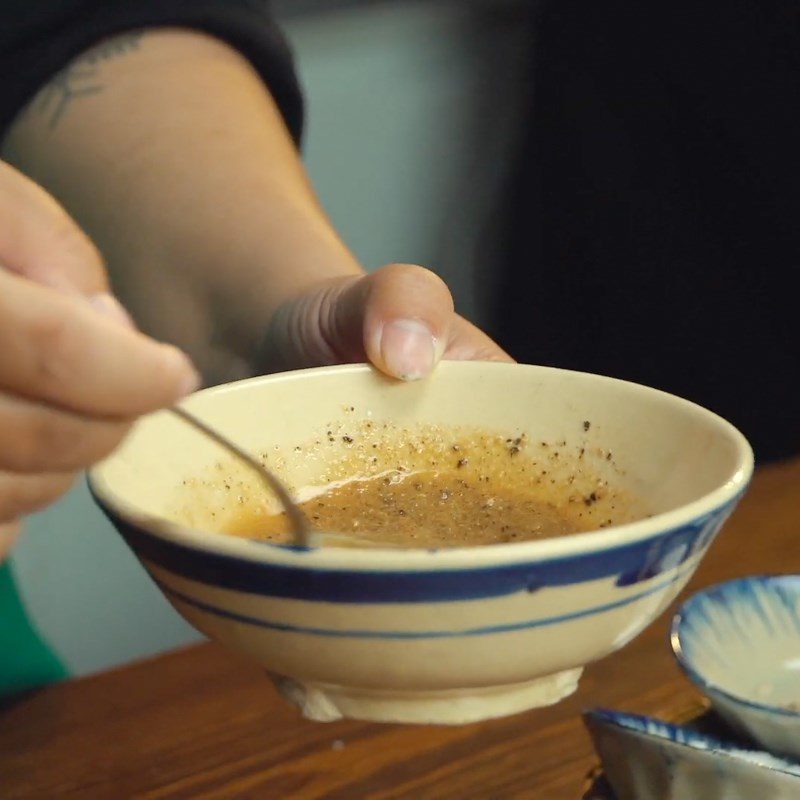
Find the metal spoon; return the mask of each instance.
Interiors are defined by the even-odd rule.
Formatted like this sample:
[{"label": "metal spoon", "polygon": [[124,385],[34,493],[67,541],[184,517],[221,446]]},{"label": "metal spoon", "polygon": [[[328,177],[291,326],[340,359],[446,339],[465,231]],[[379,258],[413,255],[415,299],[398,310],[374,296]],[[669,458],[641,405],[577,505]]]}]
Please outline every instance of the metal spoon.
[{"label": "metal spoon", "polygon": [[317,535],[312,535],[308,521],[302,510],[294,501],[286,488],[277,476],[258,460],[249,454],[229,439],[183,408],[175,406],[169,409],[172,413],[227,450],[257,473],[269,490],[277,495],[293,527],[294,544],[305,547],[312,546],[316,543]]}]

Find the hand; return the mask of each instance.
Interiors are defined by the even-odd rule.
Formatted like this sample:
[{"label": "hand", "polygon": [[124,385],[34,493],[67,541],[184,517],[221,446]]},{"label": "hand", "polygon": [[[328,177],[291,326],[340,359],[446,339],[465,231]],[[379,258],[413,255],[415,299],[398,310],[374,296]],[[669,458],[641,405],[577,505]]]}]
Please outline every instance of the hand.
[{"label": "hand", "polygon": [[336,278],[311,290],[280,308],[273,319],[262,353],[262,367],[270,371],[368,360],[387,375],[404,380],[416,380],[427,376],[442,358],[456,360],[512,361],[510,357],[484,333],[454,312],[452,296],[443,281],[430,271],[418,266],[397,264],[387,266],[367,276]]},{"label": "hand", "polygon": [[121,307],[108,292],[102,259],[83,233],[48,194],[0,161],[0,560],[10,547],[23,516],[54,501],[70,487],[77,472],[107,455],[120,442],[137,416],[171,404],[197,387],[197,375],[186,357],[176,348],[155,342],[135,330]]}]

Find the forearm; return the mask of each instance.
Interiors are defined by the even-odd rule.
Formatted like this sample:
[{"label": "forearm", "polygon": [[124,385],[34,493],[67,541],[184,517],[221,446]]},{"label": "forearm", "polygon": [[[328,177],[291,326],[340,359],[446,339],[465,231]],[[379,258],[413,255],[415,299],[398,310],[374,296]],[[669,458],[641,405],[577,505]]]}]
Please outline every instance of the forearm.
[{"label": "forearm", "polygon": [[264,85],[246,61],[229,47],[204,35],[185,31],[161,31],[116,40],[121,46],[91,65],[84,59],[73,73],[92,65],[90,80],[73,77],[73,88],[93,88],[65,103],[52,87],[21,116],[6,138],[3,155],[55,194],[96,242],[107,261],[114,286],[144,329],[187,350],[210,378],[225,379],[256,369],[255,355],[275,310],[285,301],[327,278],[360,271],[356,261],[339,239],[318,204],[281,117]]}]

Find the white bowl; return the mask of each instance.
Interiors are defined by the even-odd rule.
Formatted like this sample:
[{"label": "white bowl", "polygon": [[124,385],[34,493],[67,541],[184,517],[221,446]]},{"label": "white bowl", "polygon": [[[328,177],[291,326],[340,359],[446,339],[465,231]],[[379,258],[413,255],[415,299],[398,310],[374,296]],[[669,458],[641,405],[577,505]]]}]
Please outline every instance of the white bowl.
[{"label": "white bowl", "polygon": [[584,714],[584,720],[603,765],[605,775],[614,790],[617,800],[725,800],[794,800],[800,796],[800,767],[765,753],[746,749],[697,732],[688,728],[642,716],[604,710],[596,710]]},{"label": "white bowl", "polygon": [[261,661],[283,692],[311,718],[322,720],[343,716],[379,720],[461,723],[557,702],[575,689],[584,665],[622,647],[663,611],[684,586],[744,490],[752,473],[752,453],[745,439],[727,422],[694,404],[646,387],[602,377],[533,366],[448,362],[425,382],[396,383],[361,365],[318,369],[259,378],[200,392],[185,405],[253,452],[280,450],[284,478],[297,486],[312,484],[326,465],[293,448],[341,420],[470,426],[559,443],[563,456],[581,451],[596,473],[622,483],[652,515],[628,524],[561,538],[474,548],[396,550],[283,547],[212,532],[183,524],[174,504],[182,480],[219,460],[219,450],[164,412],[143,421],[120,450],[92,472],[89,483],[98,502],[176,609],[202,632]]},{"label": "white bowl", "polygon": [[681,608],[673,620],[671,638],[672,646],[679,663],[690,678],[709,699],[714,707],[734,728],[750,737],[771,752],[800,759],[800,575],[747,577],[712,587],[693,596]]}]

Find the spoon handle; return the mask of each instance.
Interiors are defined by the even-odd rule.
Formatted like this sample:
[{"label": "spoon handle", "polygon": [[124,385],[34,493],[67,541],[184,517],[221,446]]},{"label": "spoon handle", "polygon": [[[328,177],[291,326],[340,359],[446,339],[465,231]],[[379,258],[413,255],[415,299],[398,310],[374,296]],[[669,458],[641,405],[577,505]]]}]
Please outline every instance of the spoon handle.
[{"label": "spoon handle", "polygon": [[268,468],[229,439],[183,408],[175,405],[170,411],[184,421],[228,451],[255,471],[266,485],[279,499],[292,525],[296,545],[309,546],[310,538],[310,528],[304,513],[294,501],[283,484]]}]

